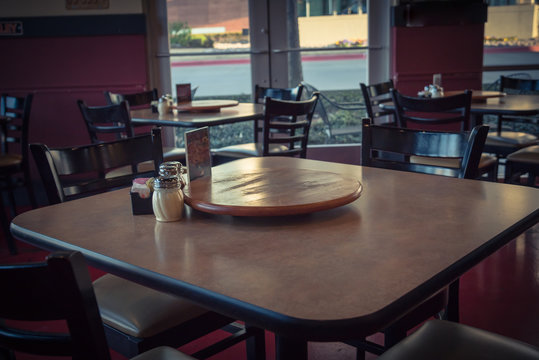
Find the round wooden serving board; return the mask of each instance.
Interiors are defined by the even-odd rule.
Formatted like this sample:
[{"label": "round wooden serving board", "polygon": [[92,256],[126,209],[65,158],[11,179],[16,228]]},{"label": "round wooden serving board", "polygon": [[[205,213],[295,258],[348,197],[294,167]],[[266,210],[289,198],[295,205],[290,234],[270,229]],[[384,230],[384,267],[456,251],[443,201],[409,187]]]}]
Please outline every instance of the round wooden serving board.
[{"label": "round wooden serving board", "polygon": [[218,112],[221,108],[228,107],[236,106],[240,103],[235,100],[197,100],[186,103],[181,103],[175,106],[178,111],[195,112]]},{"label": "round wooden serving board", "polygon": [[362,191],[362,185],[357,179],[334,173],[296,168],[267,168],[249,169],[237,171],[222,171],[217,167],[212,170],[211,177],[200,178],[193,181],[184,188],[185,202],[195,209],[208,213],[241,216],[277,216],[302,214],[335,208],[349,203],[357,199]]}]

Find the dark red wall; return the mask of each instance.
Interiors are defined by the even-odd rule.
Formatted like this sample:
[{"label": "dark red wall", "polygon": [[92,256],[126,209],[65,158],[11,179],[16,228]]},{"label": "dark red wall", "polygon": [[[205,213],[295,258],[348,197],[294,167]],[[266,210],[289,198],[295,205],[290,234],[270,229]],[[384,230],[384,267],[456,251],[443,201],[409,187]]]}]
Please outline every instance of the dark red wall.
[{"label": "dark red wall", "polygon": [[34,97],[31,116],[30,141],[44,143],[50,146],[66,146],[89,143],[89,138],[82,118],[76,103],[77,99],[82,99],[89,105],[105,105],[103,91],[110,90],[121,92],[132,92],[144,90],[146,86],[146,48],[144,35],[108,35],[106,36],[77,36],[55,37],[17,38],[0,39],[0,44],[3,55],[0,59],[0,91],[15,94],[34,92]]},{"label": "dark red wall", "polygon": [[431,84],[433,74],[442,73],[442,85],[445,90],[481,89],[482,81],[484,24],[471,24],[469,25],[414,27],[392,27],[392,70],[393,78],[397,88],[402,92],[409,95],[414,95],[426,85]]}]

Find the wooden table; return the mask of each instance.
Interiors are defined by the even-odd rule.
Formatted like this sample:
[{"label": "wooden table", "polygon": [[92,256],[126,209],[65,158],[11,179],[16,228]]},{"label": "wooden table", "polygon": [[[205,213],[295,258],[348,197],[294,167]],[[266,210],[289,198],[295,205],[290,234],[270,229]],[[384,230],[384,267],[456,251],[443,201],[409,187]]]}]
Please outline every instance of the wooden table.
[{"label": "wooden table", "polygon": [[175,110],[173,112],[162,115],[152,112],[151,108],[131,110],[132,122],[136,125],[151,125],[166,126],[196,128],[207,126],[211,126],[262,119],[263,117],[263,105],[259,104],[245,103],[240,103],[236,106],[223,108],[217,112],[179,112]]},{"label": "wooden table", "polygon": [[[522,116],[531,116],[539,114],[539,95],[507,95],[503,97],[488,98],[485,102],[472,102],[470,110],[472,117],[471,126],[481,125],[483,122],[483,115],[501,115],[517,117]],[[380,104],[381,109],[395,110],[394,104],[391,102]],[[509,118],[504,120],[511,120]]]},{"label": "wooden table", "polygon": [[16,217],[11,224],[12,233],[19,239],[49,250],[65,249],[80,250],[94,266],[153,288],[182,296],[210,309],[277,333],[277,359],[307,359],[306,341],[336,341],[361,338],[379,331],[431,294],[445,287],[489,255],[539,221],[539,190],[530,187],[412,173],[293,158],[268,157],[243,159],[222,165],[226,170],[291,168],[327,171],[357,178],[363,186],[361,197],[349,204],[333,209],[304,215],[280,217],[237,217],[204,213],[187,208],[185,218],[180,222],[158,223],[152,215],[132,216],[127,188],[117,191],[29,211]]}]

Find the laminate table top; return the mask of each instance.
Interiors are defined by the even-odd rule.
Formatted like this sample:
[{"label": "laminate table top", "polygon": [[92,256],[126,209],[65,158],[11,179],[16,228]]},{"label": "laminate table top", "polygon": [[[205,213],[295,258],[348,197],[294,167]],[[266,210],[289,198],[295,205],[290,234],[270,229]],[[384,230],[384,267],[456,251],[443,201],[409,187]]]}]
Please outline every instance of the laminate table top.
[{"label": "laminate table top", "polygon": [[489,115],[501,115],[524,116],[536,115],[539,114],[539,95],[511,95],[509,94],[502,97],[490,98],[483,102],[472,102],[470,111],[474,114]]},{"label": "laminate table top", "polygon": [[[186,206],[185,218],[180,222],[158,223],[152,215],[132,216],[128,188],[29,211],[19,215],[12,221],[11,230],[16,238],[49,250],[81,250],[92,265],[147,286],[184,297],[210,309],[274,332],[279,338],[294,341],[335,341],[360,338],[379,331],[430,295],[445,287],[489,255],[539,221],[539,190],[535,188],[474,180],[460,179],[294,158],[269,157],[244,159],[221,165],[230,171],[237,169],[270,169],[282,166],[331,172],[358,179],[364,187],[360,198],[346,205],[305,215],[274,217],[238,217],[200,212]],[[277,355],[282,359],[297,357],[290,347],[283,346]]]},{"label": "laminate table top", "polygon": [[212,112],[184,112],[175,110],[169,113],[161,115],[157,113],[152,112],[151,108],[131,110],[132,122],[136,125],[151,125],[181,127],[194,128],[208,126],[212,126],[254,120],[263,118],[263,105],[251,103],[240,103],[235,106],[221,108],[220,111]]}]

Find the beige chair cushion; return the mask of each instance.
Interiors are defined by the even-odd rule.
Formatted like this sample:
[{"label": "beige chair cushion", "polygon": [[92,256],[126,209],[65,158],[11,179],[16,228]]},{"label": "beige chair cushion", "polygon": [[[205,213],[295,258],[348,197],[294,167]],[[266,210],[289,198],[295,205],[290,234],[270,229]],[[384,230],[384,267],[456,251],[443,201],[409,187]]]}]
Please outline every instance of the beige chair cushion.
[{"label": "beige chair cushion", "polygon": [[524,163],[535,164],[539,164],[539,145],[532,146],[526,147],[508,155],[506,159],[508,161]]},{"label": "beige chair cushion", "polygon": [[[178,161],[182,163],[182,165],[186,165],[185,148],[165,147],[163,149],[163,161]],[[110,171],[104,176],[107,178],[112,178],[127,175],[132,173],[131,166],[124,166]],[[154,170],[154,166],[153,161],[147,161],[142,163],[138,164],[138,172],[149,172]]]},{"label": "beige chair cushion", "polygon": [[485,146],[494,146],[521,147],[535,144],[538,142],[538,138],[532,134],[521,132],[506,131],[502,131],[500,136],[495,132],[489,132],[486,141]]},{"label": "beige chair cushion", "polygon": [[178,161],[182,163],[182,165],[186,165],[185,160],[186,160],[185,149],[186,148],[168,147],[164,147],[163,150],[163,160],[166,161]]},{"label": "beige chair cushion", "polygon": [[[417,156],[410,156],[410,163],[415,163],[435,166],[439,166],[451,168],[460,168],[460,159],[440,158],[427,157]],[[479,165],[479,169],[483,169],[496,165],[497,160],[494,156],[486,154],[482,154]]]},{"label": "beige chair cushion", "polygon": [[[263,151],[261,143],[248,143],[244,144],[233,145],[213,150],[213,153],[220,156],[239,158],[259,156],[262,156]],[[289,148],[285,145],[277,144],[270,144],[270,153],[286,151]]]},{"label": "beige chair cushion", "polygon": [[18,154],[8,154],[4,155],[0,155],[0,167],[6,167],[17,166],[21,164],[22,160],[22,156]]},{"label": "beige chair cushion", "polygon": [[530,360],[537,360],[539,356],[539,351],[536,347],[496,334],[454,322],[438,320],[430,320],[419,329],[396,345],[392,347],[378,358],[378,360],[431,360],[435,359],[442,360],[450,359],[469,360],[487,359],[492,360],[505,360],[509,359]]},{"label": "beige chair cushion", "polygon": [[[128,175],[132,173],[132,170],[130,165],[126,166],[125,166],[118,168],[117,168],[106,173],[105,177],[108,178],[114,178],[116,177]],[[151,159],[150,161],[146,161],[137,165],[138,172],[149,172],[154,170],[154,163]]]},{"label": "beige chair cushion", "polygon": [[184,299],[154,290],[127,280],[108,274],[94,281],[94,288],[102,319],[104,323],[124,333],[141,338],[149,337],[203,314],[208,311]]},{"label": "beige chair cushion", "polygon": [[154,348],[132,358],[130,360],[197,360],[190,356],[180,352],[170,347],[163,346],[161,347]]}]

